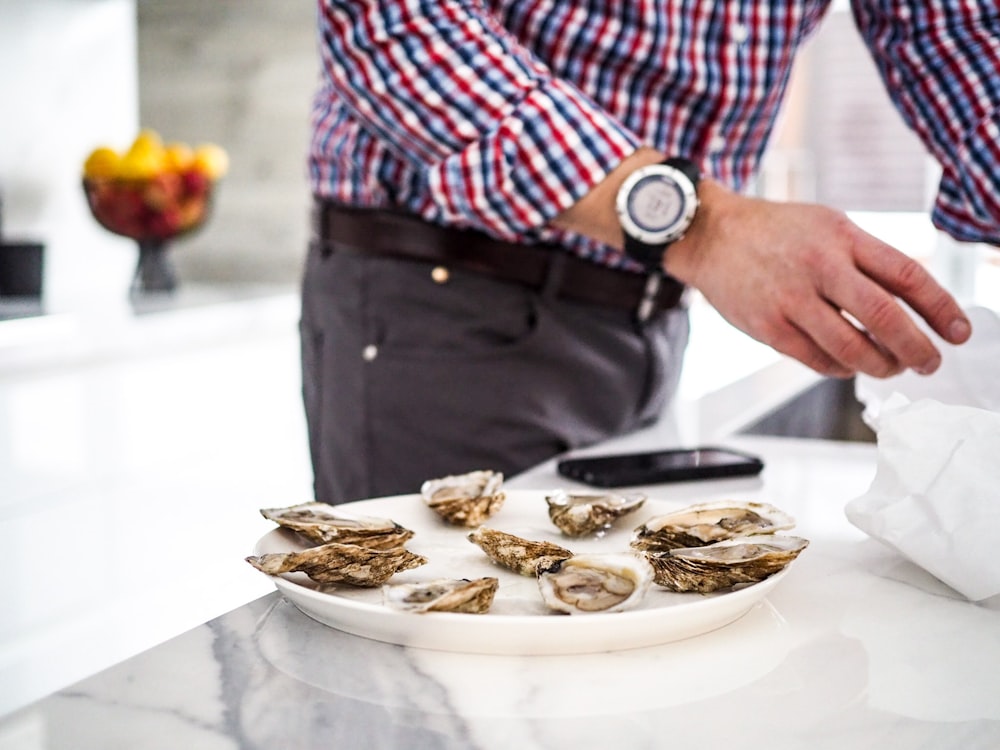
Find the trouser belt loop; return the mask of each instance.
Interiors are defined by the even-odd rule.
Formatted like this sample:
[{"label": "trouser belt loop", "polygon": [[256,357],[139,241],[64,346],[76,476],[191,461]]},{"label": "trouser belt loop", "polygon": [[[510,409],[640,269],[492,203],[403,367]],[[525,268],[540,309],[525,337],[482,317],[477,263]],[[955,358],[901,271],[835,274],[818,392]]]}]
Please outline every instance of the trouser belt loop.
[{"label": "trouser belt loop", "polygon": [[652,272],[647,276],[645,286],[641,297],[635,311],[635,316],[636,322],[640,325],[645,324],[650,318],[656,307],[656,299],[663,281],[663,273],[657,270]]}]

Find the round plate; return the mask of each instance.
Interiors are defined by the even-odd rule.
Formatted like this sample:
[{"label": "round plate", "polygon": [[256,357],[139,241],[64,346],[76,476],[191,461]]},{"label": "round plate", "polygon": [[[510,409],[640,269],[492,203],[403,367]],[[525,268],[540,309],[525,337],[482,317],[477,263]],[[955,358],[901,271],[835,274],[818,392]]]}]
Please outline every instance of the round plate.
[{"label": "round plate", "polygon": [[[395,575],[389,583],[415,582],[437,578],[498,577],[500,585],[489,614],[405,613],[382,606],[382,589],[363,589],[344,586],[321,588],[300,572],[273,577],[277,589],[306,615],[330,627],[363,637],[399,645],[454,652],[519,655],[592,653],[644,647],[682,639],[714,630],[740,618],[780,582],[786,570],[752,586],[716,594],[678,594],[653,585],[638,608],[624,612],[561,616],[544,607],[535,579],[514,573],[493,563],[466,537],[470,529],[448,525],[415,494],[367,500],[336,506],[336,512],[347,515],[387,517],[416,532],[406,548],[429,559],[427,565]],[[633,529],[648,518],[677,509],[679,504],[650,500],[606,533],[579,539],[565,538],[549,520],[544,491],[509,491],[502,509],[484,525],[529,539],[550,541],[576,552],[626,552]],[[254,550],[254,555],[305,549],[310,543],[285,529],[276,529],[261,537]]]}]

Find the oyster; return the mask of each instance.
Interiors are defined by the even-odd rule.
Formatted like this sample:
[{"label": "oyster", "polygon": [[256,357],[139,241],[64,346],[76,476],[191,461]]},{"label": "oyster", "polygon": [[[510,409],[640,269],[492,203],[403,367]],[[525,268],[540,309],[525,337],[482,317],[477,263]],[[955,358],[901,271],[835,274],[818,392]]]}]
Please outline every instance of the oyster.
[{"label": "oyster", "polygon": [[692,505],[670,513],[653,518],[635,529],[631,545],[635,549],[646,551],[663,551],[676,548],[695,547],[737,537],[771,533],[792,528],[795,523],[793,518],[779,509],[769,504],[753,502],[722,501]]},{"label": "oyster", "polygon": [[557,561],[538,571],[538,585],[543,599],[549,608],[571,614],[621,611],[633,608],[640,602],[653,581],[654,573],[652,565],[640,556],[625,553],[615,554],[583,554]]},{"label": "oyster", "polygon": [[570,493],[560,490],[546,497],[550,520],[567,536],[578,537],[609,528],[617,519],[638,509],[645,503],[646,496],[640,493],[622,494],[605,493],[601,494],[592,494]]},{"label": "oyster", "polygon": [[402,547],[385,550],[381,550],[355,545],[333,542],[299,552],[273,553],[247,557],[246,561],[259,570],[269,575],[277,575],[290,572],[303,572],[319,584],[342,583],[360,587],[375,587],[381,585],[397,572],[415,568],[426,563],[427,559]]},{"label": "oyster", "polygon": [[316,544],[335,542],[360,545],[376,549],[389,549],[402,546],[415,534],[390,519],[363,516],[353,517],[336,513],[327,503],[313,502],[283,508],[260,509],[260,513],[266,518],[285,528],[295,531]]},{"label": "oyster", "polygon": [[795,559],[808,544],[808,540],[798,537],[779,535],[757,535],[730,539],[703,546],[645,553],[654,570],[654,580],[658,585],[673,591],[709,593],[738,585],[759,582],[783,569]]},{"label": "oyster", "polygon": [[388,584],[383,586],[383,597],[386,605],[397,610],[422,613],[431,611],[479,614],[488,612],[500,583],[496,577],[484,577],[475,580],[463,579],[438,579],[422,583]]},{"label": "oyster", "polygon": [[504,474],[488,470],[481,470],[459,475],[452,475],[425,481],[421,488],[420,493],[426,504],[451,524],[473,528],[480,525],[500,509],[506,496],[501,490]]},{"label": "oyster", "polygon": [[468,534],[468,539],[478,546],[495,562],[524,576],[535,576],[539,567],[549,567],[556,561],[573,557],[573,552],[553,543],[542,541],[532,541],[502,531],[481,527]]}]

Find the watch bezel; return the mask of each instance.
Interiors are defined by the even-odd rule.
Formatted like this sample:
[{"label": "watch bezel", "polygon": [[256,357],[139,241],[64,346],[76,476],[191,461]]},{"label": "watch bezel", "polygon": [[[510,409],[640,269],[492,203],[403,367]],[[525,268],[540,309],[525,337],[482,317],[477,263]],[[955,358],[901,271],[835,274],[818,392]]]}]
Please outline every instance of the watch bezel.
[{"label": "watch bezel", "polygon": [[[665,246],[681,238],[693,221],[698,205],[696,185],[684,171],[670,164],[658,163],[641,167],[630,174],[623,182],[616,195],[616,212],[623,231],[632,238],[644,244],[654,246]],[[634,220],[629,210],[629,201],[631,193],[638,184],[651,176],[659,176],[672,182],[677,186],[681,194],[683,205],[678,215],[661,229],[653,230],[645,228]]]}]

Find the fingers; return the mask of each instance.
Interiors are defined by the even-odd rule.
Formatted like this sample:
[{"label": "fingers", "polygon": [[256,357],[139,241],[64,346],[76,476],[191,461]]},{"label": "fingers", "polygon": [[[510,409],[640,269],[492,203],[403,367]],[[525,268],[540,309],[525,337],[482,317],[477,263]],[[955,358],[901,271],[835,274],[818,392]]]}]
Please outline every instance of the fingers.
[{"label": "fingers", "polygon": [[913,259],[865,234],[856,251],[857,273],[830,280],[827,293],[832,303],[849,313],[864,330],[851,334],[841,329],[817,342],[841,363],[857,362],[859,371],[879,377],[886,377],[907,368],[923,374],[934,372],[940,364],[941,356],[937,348],[901,305],[901,301],[910,307],[947,341],[960,343],[968,338],[971,329],[963,312],[952,296],[937,283],[926,269]]},{"label": "fingers", "polygon": [[846,314],[833,305],[821,301],[817,303],[803,306],[796,318],[795,323],[816,347],[820,349],[835,365],[847,374],[862,373],[881,378],[892,376],[904,370],[907,366],[893,349],[868,331],[860,322],[855,323],[851,315]]},{"label": "fingers", "polygon": [[778,351],[797,360],[820,374],[828,377],[841,378],[850,377],[856,373],[856,369],[846,367],[828,355],[823,348],[816,344],[812,337],[789,322],[787,328],[774,339],[771,346]]},{"label": "fingers", "polygon": [[876,240],[861,246],[858,256],[859,268],[888,291],[902,299],[919,315],[924,319],[937,334],[950,343],[959,344],[967,340],[971,334],[971,326],[968,319],[955,299],[937,283],[928,271],[914,259]]},{"label": "fingers", "polygon": [[759,327],[761,339],[782,353],[792,357],[820,373],[832,377],[850,377],[860,372],[877,377],[886,377],[902,372],[903,366],[892,352],[859,327],[832,305],[817,297],[816,302],[801,300],[795,308],[795,315],[779,318]]}]

